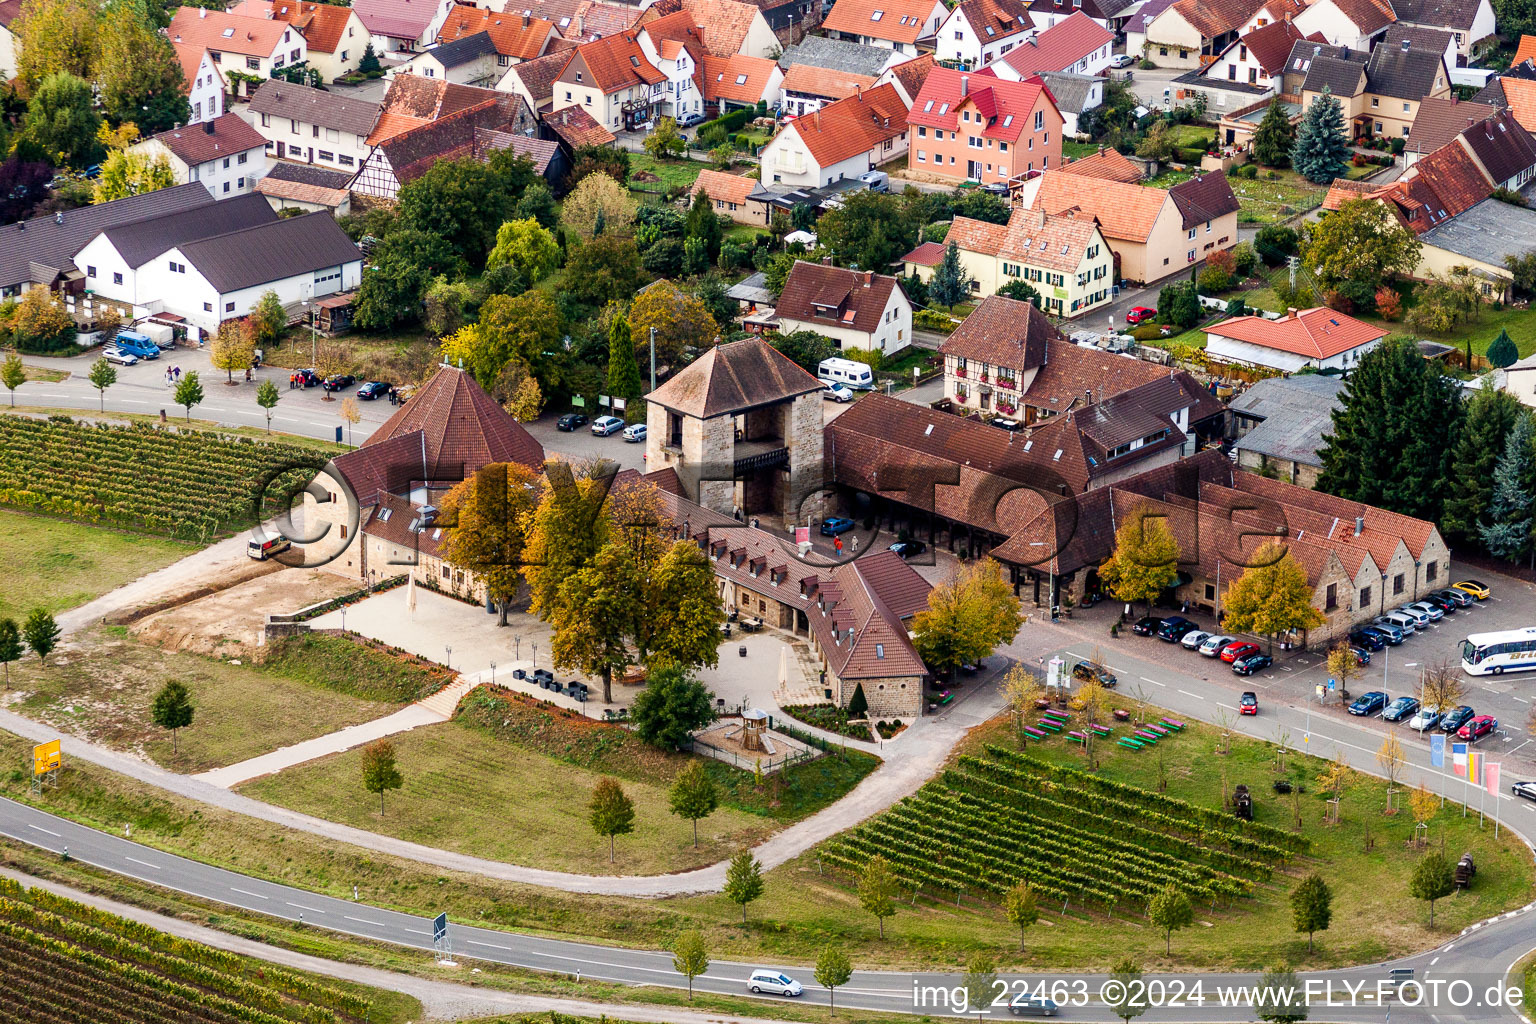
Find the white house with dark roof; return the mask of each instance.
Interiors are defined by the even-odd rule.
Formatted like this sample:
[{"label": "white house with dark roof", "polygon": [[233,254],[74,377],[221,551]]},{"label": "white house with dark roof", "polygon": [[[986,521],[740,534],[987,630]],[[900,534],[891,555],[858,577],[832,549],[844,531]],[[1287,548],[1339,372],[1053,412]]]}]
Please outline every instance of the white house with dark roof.
[{"label": "white house with dark roof", "polygon": [[243,115],[266,141],[269,154],[278,159],[286,159],[354,172],[364,163],[371,149],[368,140],[383,111],[381,104],[341,95],[337,92],[312,88],[274,80],[265,83],[255,91]]},{"label": "white house with dark roof", "polygon": [[131,147],[131,151],[145,154],[152,160],[165,156],[176,176],[176,183],[203,182],[216,198],[222,200],[250,193],[267,169],[266,140],[236,113],[227,113],[215,119],[160,133]]},{"label": "white house with dark roof", "polygon": [[888,355],[912,343],[912,305],[896,277],[798,260],[789,271],[776,310],[783,335],[806,329],[831,338],[839,348],[871,349]]},{"label": "white house with dark roof", "polygon": [[411,56],[409,60],[388,72],[391,77],[400,74],[415,74],[458,84],[490,88],[497,82],[505,71],[500,65],[497,47],[489,32],[480,32],[448,42],[442,42]]}]

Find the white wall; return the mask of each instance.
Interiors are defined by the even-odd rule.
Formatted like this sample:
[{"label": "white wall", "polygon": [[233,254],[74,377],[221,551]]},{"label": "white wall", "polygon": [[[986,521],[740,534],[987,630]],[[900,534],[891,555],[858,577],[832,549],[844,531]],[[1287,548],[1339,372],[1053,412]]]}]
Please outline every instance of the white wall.
[{"label": "white wall", "polygon": [[[188,124],[194,124],[215,119],[224,113],[224,86],[218,70],[204,50],[194,81],[190,83],[188,99],[190,111]],[[4,67],[4,53],[0,50],[0,68]],[[5,35],[4,29],[0,29],[0,38]]]},{"label": "white wall", "polygon": [[[1214,84],[1227,83],[1243,84],[1273,90],[1277,83],[1272,80],[1246,45],[1240,40],[1230,47],[1204,70],[1204,76]],[[1250,72],[1254,77],[1250,82]]]},{"label": "white wall", "polygon": [[991,63],[1018,44],[1022,38],[1022,32],[1017,32],[984,40],[969,22],[962,9],[958,7],[951,11],[939,30],[936,49],[936,55],[939,60],[963,61],[969,69],[976,69]]},{"label": "white wall", "polygon": [[760,180],[765,184],[820,187],[847,178],[856,178],[877,166],[905,154],[908,149],[908,133],[904,132],[889,142],[889,150],[884,143],[875,149],[854,156],[824,168],[820,167],[802,141],[795,127],[791,125],[776,136],[762,149]]},{"label": "white wall", "polygon": [[1350,369],[1357,365],[1360,358],[1380,344],[1377,339],[1329,358],[1321,360],[1211,333],[1207,336],[1207,353],[1217,359],[1271,367],[1291,373],[1304,367]]},{"label": "white wall", "polygon": [[[247,315],[266,291],[273,290],[285,304],[356,288],[360,282],[361,258],[329,272],[340,276],[317,282],[315,278],[328,272],[306,273],[220,295],[209,281],[185,257],[178,248],[174,248],[140,268],[138,285],[145,313],[166,312],[178,314],[206,332],[216,331],[221,321]],[[169,271],[171,261],[187,266],[185,273]]]},{"label": "white wall", "polygon": [[[277,158],[277,143],[284,144],[283,159],[316,164],[353,173],[360,168],[370,152],[366,137],[277,115],[262,115],[247,108],[241,113],[268,142],[267,154]],[[290,147],[298,147],[297,153],[291,151]]]},{"label": "white wall", "polygon": [[1356,25],[1338,9],[1332,0],[1317,0],[1293,19],[1294,26],[1305,36],[1320,31],[1330,44],[1358,49],[1369,49],[1370,39],[1362,35]]},{"label": "white wall", "polygon": [[[81,271],[87,274],[86,287],[101,297],[135,305],[139,304],[135,268],[129,267],[109,241],[104,233],[99,233],[92,239],[75,255],[74,260]],[[121,275],[121,283],[116,282],[114,275]]]},{"label": "white wall", "polygon": [[819,333],[837,342],[840,350],[850,348],[877,348],[885,354],[893,353],[912,343],[912,306],[899,285],[894,288],[883,310],[880,325],[874,332],[867,333],[819,320],[800,320],[780,315],[781,332],[787,334],[803,329]]}]

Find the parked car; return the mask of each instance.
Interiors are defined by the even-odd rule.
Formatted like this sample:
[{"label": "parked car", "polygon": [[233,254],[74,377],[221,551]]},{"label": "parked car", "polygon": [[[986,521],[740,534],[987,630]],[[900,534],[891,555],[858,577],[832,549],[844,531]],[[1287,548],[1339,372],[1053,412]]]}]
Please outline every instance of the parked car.
[{"label": "parked car", "polygon": [[1157,309],[1143,306],[1138,306],[1132,308],[1126,315],[1127,324],[1138,325],[1157,316]]},{"label": "parked car", "polygon": [[624,421],[617,417],[609,415],[599,417],[593,421],[590,429],[593,435],[606,437],[621,430],[624,426]]},{"label": "parked car", "polygon": [[1498,729],[1499,721],[1492,716],[1482,715],[1473,717],[1457,731],[1457,737],[1463,740],[1474,741],[1493,733]]},{"label": "parked car", "polygon": [[1186,635],[1197,628],[1195,623],[1182,616],[1175,615],[1164,619],[1157,633],[1158,637],[1166,642],[1178,642]]},{"label": "parked car", "polygon": [[1479,601],[1486,600],[1491,594],[1490,589],[1484,584],[1475,580],[1464,580],[1453,584],[1453,588],[1465,592]]},{"label": "parked car", "polygon": [[1421,603],[1439,608],[1445,616],[1452,615],[1463,606],[1459,603],[1444,597],[1438,592],[1433,592],[1426,595],[1421,599]]},{"label": "parked car", "polygon": [[1348,638],[1351,645],[1374,651],[1381,649],[1387,644],[1383,634],[1367,627],[1362,627],[1350,631]]},{"label": "parked car", "polygon": [[136,365],[139,361],[138,357],[122,350],[115,346],[110,345],[103,348],[101,355],[109,362],[127,366]]},{"label": "parked car", "polygon": [[926,550],[926,543],[921,541],[909,540],[907,541],[898,541],[890,544],[888,549],[904,559],[920,554]]},{"label": "parked car", "polygon": [[753,994],[766,992],[793,997],[801,995],[804,990],[799,982],[780,972],[766,969],[754,969],[748,981],[748,988]]},{"label": "parked car", "polygon": [[590,421],[585,414],[573,412],[561,415],[556,422],[557,431],[568,432],[573,432]]},{"label": "parked car", "polygon": [[1438,725],[1442,717],[1437,706],[1422,706],[1408,723],[1408,728],[1417,732],[1424,733]]},{"label": "parked car", "polygon": [[1397,610],[1393,610],[1373,620],[1373,625],[1392,626],[1396,627],[1404,637],[1412,634],[1417,631],[1417,618]]},{"label": "parked car", "polygon": [[306,368],[295,371],[295,374],[301,386],[305,388],[320,386],[323,380],[313,368]]},{"label": "parked car", "polygon": [[1097,681],[1100,685],[1111,688],[1117,686],[1117,677],[1105,667],[1091,660],[1079,662],[1072,668],[1072,677],[1080,682]]},{"label": "parked car", "polygon": [[680,116],[677,120],[677,125],[681,128],[685,128],[702,123],[705,119],[705,115],[701,112],[694,112]]},{"label": "parked car", "polygon": [[1152,616],[1145,616],[1132,625],[1132,632],[1137,635],[1144,636],[1152,636],[1161,628],[1163,621],[1160,617]]},{"label": "parked car", "polygon": [[1420,613],[1428,617],[1429,622],[1441,621],[1445,614],[1445,610],[1436,602],[1424,600],[1405,606],[1405,610]]},{"label": "parked car", "polygon": [[1359,666],[1364,666],[1370,664],[1371,660],[1371,652],[1363,647],[1351,644],[1350,649],[1354,655]]},{"label": "parked car", "polygon": [[842,403],[853,401],[854,396],[853,392],[843,385],[832,383],[826,383],[822,391],[822,398]]},{"label": "parked car", "polygon": [[1536,801],[1536,782],[1524,781],[1514,783],[1511,787],[1512,794],[1520,798]]},{"label": "parked car", "polygon": [[846,517],[834,516],[826,519],[820,524],[819,531],[822,536],[835,536],[853,529],[855,525],[853,519]]},{"label": "parked car", "polygon": [[1113,55],[1110,64],[1111,67],[1117,69],[1128,67],[1135,63],[1136,58],[1127,53],[1122,53]]},{"label": "parked car", "polygon": [[1395,646],[1401,644],[1410,630],[1405,631],[1403,627],[1383,617],[1379,617],[1363,628],[1373,630],[1379,633],[1389,645]]},{"label": "parked car", "polygon": [[633,443],[641,442],[647,439],[647,424],[639,423],[625,427],[622,434],[623,438],[626,442]]},{"label": "parked car", "polygon": [[1221,661],[1235,663],[1237,659],[1260,652],[1261,648],[1257,643],[1245,641],[1235,641],[1222,649],[1219,655]]},{"label": "parked car", "polygon": [[160,349],[148,336],[135,331],[125,330],[120,330],[115,337],[113,344],[118,350],[142,359],[153,360],[158,358],[160,354]]},{"label": "parked car", "polygon": [[1200,654],[1206,657],[1217,657],[1224,648],[1232,643],[1236,642],[1236,638],[1223,634],[1216,634],[1209,637],[1201,643],[1199,650]]},{"label": "parked car", "polygon": [[1390,722],[1398,722],[1406,720],[1412,716],[1419,710],[1420,700],[1410,696],[1403,696],[1398,698],[1385,708],[1382,714],[1383,720]]},{"label": "parked car", "polygon": [[1239,715],[1257,715],[1259,712],[1259,703],[1256,694],[1252,691],[1246,691],[1240,696],[1239,707]]},{"label": "parked car", "polygon": [[1206,631],[1200,630],[1195,630],[1186,634],[1181,638],[1180,643],[1184,648],[1191,650],[1197,650],[1212,634]]},{"label": "parked car", "polygon": [[391,387],[388,383],[377,381],[371,381],[363,384],[356,393],[357,398],[364,400],[372,400],[388,396]]},{"label": "parked car", "polygon": [[1272,665],[1273,659],[1269,654],[1257,653],[1239,657],[1233,663],[1233,672],[1238,675],[1247,676]]},{"label": "parked car", "polygon": [[1020,992],[1009,1002],[1009,1014],[1017,1016],[1037,1016],[1044,1017],[1055,1016],[1058,1011],[1058,1006],[1052,999],[1039,995],[1026,992]]},{"label": "parked car", "polygon": [[1474,717],[1476,711],[1470,706],[1462,705],[1443,715],[1439,726],[1444,733],[1455,735],[1460,728]]},{"label": "parked car", "polygon": [[321,384],[322,389],[328,392],[338,391],[355,383],[356,379],[352,374],[338,373],[325,377]]},{"label": "parked car", "polygon": [[1427,609],[1420,609],[1406,605],[1399,607],[1388,613],[1389,619],[1394,615],[1400,615],[1408,618],[1413,624],[1416,630],[1426,629],[1432,621],[1432,617]]},{"label": "parked car", "polygon": [[1465,608],[1473,604],[1477,600],[1469,592],[1450,587],[1434,592],[1435,596],[1454,603],[1459,607]]},{"label": "parked car", "polygon": [[1371,716],[1384,709],[1390,701],[1387,693],[1382,691],[1370,691],[1358,697],[1349,707],[1348,711],[1351,715],[1360,716]]}]

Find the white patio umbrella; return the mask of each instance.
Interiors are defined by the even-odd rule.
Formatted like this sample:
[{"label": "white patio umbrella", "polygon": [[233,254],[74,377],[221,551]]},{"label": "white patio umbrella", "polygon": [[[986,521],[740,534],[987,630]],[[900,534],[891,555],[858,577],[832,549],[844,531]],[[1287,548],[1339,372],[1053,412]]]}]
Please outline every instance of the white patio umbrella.
[{"label": "white patio umbrella", "polygon": [[408,574],[407,595],[407,611],[413,614],[416,609],[416,591],[414,574]]},{"label": "white patio umbrella", "polygon": [[781,645],[781,655],[779,667],[779,685],[781,689],[787,688],[789,669],[789,658],[787,645]]}]

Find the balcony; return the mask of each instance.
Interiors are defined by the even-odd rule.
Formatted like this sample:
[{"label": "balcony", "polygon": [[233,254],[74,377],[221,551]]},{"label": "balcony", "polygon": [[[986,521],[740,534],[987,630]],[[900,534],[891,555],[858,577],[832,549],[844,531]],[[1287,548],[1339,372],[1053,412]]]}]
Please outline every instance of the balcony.
[{"label": "balcony", "polygon": [[789,459],[787,446],[783,438],[763,438],[755,440],[738,442],[734,445],[733,460],[733,474],[739,477],[755,471],[787,464]]}]

